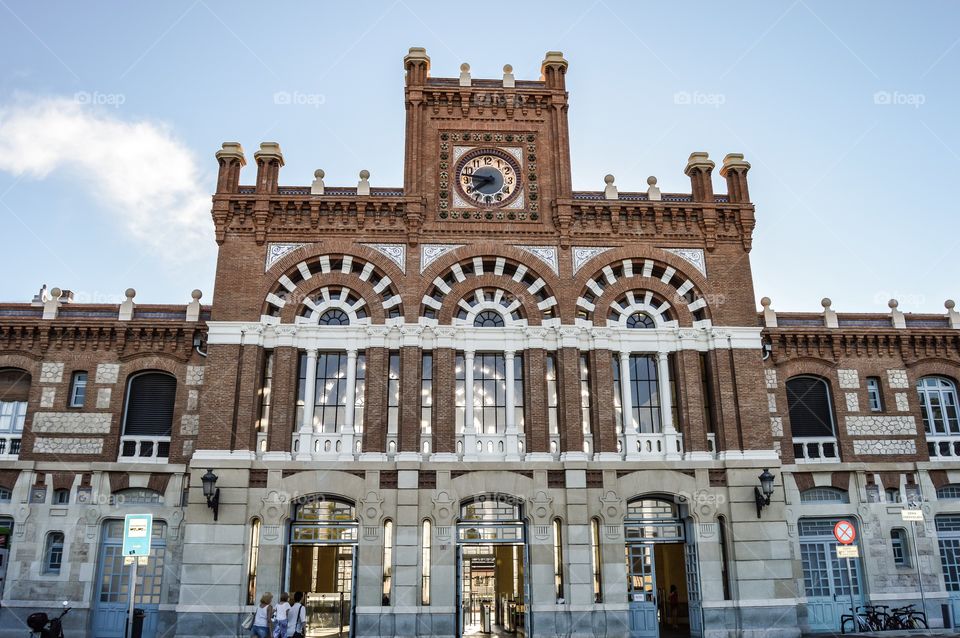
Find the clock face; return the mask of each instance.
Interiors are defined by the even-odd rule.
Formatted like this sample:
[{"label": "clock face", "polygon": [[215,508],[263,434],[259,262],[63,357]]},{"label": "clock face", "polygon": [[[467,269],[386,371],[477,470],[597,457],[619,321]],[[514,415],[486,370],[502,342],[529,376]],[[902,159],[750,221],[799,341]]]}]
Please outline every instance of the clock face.
[{"label": "clock face", "polygon": [[463,198],[475,206],[484,207],[499,207],[511,202],[520,191],[520,169],[515,157],[499,149],[476,149],[464,155],[457,165],[457,186]]}]

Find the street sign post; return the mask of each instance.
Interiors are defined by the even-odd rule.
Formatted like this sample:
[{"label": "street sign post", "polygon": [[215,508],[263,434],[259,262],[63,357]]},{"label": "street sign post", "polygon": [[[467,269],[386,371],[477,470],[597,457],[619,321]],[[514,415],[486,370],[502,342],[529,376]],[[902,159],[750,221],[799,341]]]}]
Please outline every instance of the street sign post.
[{"label": "street sign post", "polygon": [[134,615],[135,595],[138,563],[145,565],[149,558],[152,533],[152,514],[127,514],[124,523],[122,553],[125,564],[130,564],[129,602],[129,606],[126,637],[132,636]]},{"label": "street sign post", "polygon": [[901,517],[903,521],[910,522],[911,538],[914,556],[917,572],[919,593],[921,597],[921,611],[926,614],[925,599],[925,594],[922,581],[922,575],[919,550],[917,546],[915,527],[916,523],[924,524],[923,512],[918,502],[912,500],[901,512]]},{"label": "street sign post", "polygon": [[848,575],[848,584],[850,591],[851,614],[856,614],[856,610],[854,602],[854,585],[852,575],[851,558],[856,558],[858,555],[857,549],[852,544],[856,538],[856,530],[852,522],[845,520],[839,520],[834,527],[834,535],[839,544],[836,551],[838,558],[846,558],[846,564]]},{"label": "street sign post", "polygon": [[838,542],[844,545],[852,544],[856,538],[856,531],[854,526],[850,521],[842,520],[836,523],[834,527],[834,535]]},{"label": "street sign post", "polygon": [[838,545],[836,549],[837,557],[850,559],[851,558],[858,558],[859,554],[858,545]]}]

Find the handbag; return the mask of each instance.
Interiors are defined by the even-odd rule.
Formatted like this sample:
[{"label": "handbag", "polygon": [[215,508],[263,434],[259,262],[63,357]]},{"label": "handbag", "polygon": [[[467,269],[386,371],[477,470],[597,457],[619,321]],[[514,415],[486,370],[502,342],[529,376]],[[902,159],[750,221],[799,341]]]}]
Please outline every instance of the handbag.
[{"label": "handbag", "polygon": [[252,628],[255,618],[256,612],[252,612],[242,621],[241,626],[244,630],[249,630]]}]

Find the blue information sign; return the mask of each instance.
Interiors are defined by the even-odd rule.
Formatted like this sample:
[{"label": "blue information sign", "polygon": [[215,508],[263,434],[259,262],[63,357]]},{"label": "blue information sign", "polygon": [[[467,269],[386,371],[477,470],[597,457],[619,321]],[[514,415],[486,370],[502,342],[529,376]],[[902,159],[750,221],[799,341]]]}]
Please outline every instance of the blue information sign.
[{"label": "blue information sign", "polygon": [[149,556],[150,552],[150,543],[152,535],[152,514],[129,514],[125,516],[122,552],[124,556]]}]

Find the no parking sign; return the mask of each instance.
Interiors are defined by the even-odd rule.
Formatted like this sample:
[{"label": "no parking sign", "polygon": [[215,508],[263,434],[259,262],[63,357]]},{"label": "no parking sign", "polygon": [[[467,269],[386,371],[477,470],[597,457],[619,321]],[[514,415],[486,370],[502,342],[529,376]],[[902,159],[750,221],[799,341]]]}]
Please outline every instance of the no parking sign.
[{"label": "no parking sign", "polygon": [[853,543],[856,537],[856,531],[853,524],[849,521],[845,520],[841,520],[834,525],[834,535],[838,542],[844,545],[848,545]]}]

